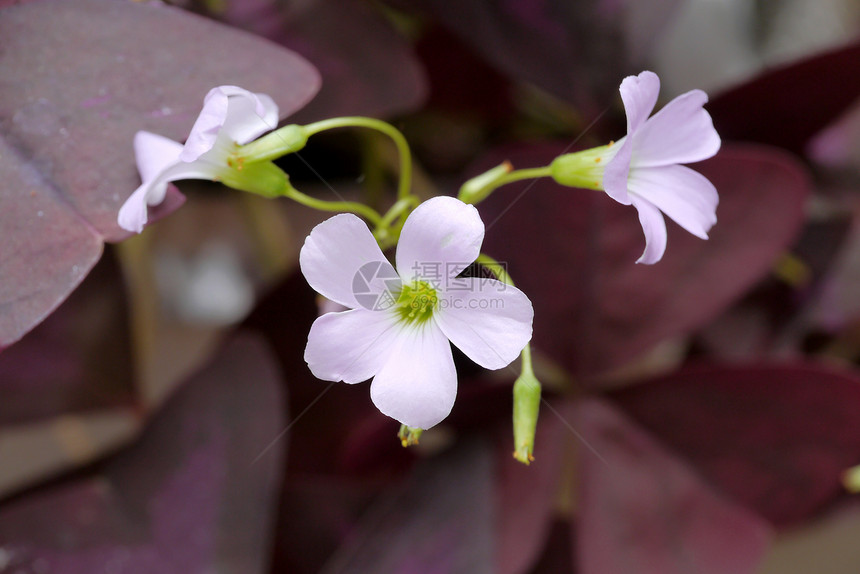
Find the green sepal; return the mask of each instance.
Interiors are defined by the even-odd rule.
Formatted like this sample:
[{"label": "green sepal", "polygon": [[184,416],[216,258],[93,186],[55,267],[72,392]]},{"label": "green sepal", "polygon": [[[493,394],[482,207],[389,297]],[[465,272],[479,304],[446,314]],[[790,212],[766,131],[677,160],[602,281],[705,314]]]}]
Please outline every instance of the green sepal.
[{"label": "green sepal", "polygon": [[288,175],[273,163],[268,161],[262,162],[245,163],[240,160],[232,160],[230,164],[230,169],[224,169],[218,181],[232,188],[271,198],[283,196],[290,186]]},{"label": "green sepal", "polygon": [[603,190],[603,176],[606,164],[611,158],[608,152],[612,145],[603,146],[560,156],[554,159],[550,166],[551,177],[559,184],[567,186],[588,189]]},{"label": "green sepal", "polygon": [[534,460],[533,456],[535,436],[541,398],[541,385],[529,368],[521,374],[514,384],[513,393],[514,397],[513,414],[514,448],[514,458],[527,465]]},{"label": "green sepal", "polygon": [[292,124],[278,129],[258,139],[238,148],[234,155],[238,159],[246,163],[253,162],[269,161],[299,151],[305,147],[308,139],[308,132],[303,126]]}]

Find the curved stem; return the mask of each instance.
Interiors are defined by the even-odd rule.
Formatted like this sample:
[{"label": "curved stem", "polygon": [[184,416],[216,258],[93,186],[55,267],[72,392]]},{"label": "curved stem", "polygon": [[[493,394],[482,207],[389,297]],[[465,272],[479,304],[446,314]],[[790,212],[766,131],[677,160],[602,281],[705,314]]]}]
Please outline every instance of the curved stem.
[{"label": "curved stem", "polygon": [[[398,240],[406,217],[410,211],[419,204],[420,200],[415,195],[410,195],[405,198],[399,200],[386,212],[381,221],[375,230],[374,235],[383,251],[388,248],[394,246]],[[391,226],[399,216],[401,220],[392,228]]]},{"label": "curved stem", "polygon": [[375,210],[368,206],[360,203],[347,201],[329,201],[317,199],[307,195],[295,189],[291,184],[287,183],[283,196],[291,199],[303,205],[323,211],[334,212],[344,212],[351,213],[362,216],[375,226],[379,226],[382,221],[382,217]]},{"label": "curved stem", "polygon": [[327,119],[304,126],[305,132],[309,137],[320,132],[331,129],[345,127],[361,127],[374,129],[390,137],[398,149],[400,160],[400,179],[398,189],[398,199],[405,199],[410,195],[411,185],[411,154],[409,146],[405,138],[400,131],[390,124],[373,118],[354,116],[356,117],[344,117]]},{"label": "curved stem", "polygon": [[401,215],[412,208],[416,207],[419,202],[418,197],[410,195],[408,197],[398,200],[388,211],[383,217],[380,225],[384,227],[388,227]]}]

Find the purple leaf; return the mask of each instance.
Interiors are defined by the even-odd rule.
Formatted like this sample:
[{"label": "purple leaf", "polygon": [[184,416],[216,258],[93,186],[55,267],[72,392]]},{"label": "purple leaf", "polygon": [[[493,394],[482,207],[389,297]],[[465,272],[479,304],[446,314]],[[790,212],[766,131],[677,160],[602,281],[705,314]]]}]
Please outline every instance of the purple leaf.
[{"label": "purple leaf", "polygon": [[318,0],[305,10],[288,18],[282,31],[275,40],[309,59],[319,68],[323,82],[319,95],[295,116],[297,122],[321,120],[333,116],[354,115],[385,117],[405,113],[419,107],[426,97],[427,88],[424,73],[406,38],[400,35],[373,4],[351,0]]},{"label": "purple leaf", "polygon": [[639,60],[675,8],[677,0],[630,1],[592,0],[573,3],[555,0],[509,0],[502,2],[487,0],[471,0],[452,3],[445,0],[424,0],[424,4],[449,28],[470,43],[501,71],[518,79],[533,83],[577,105],[585,117],[595,117],[617,91],[621,72],[630,71],[631,61]]},{"label": "purple leaf", "polygon": [[[479,207],[487,227],[484,251],[506,263],[518,286],[531,297],[535,307],[535,344],[557,361],[580,375],[589,376],[626,364],[666,338],[689,333],[717,315],[769,271],[774,258],[792,241],[803,220],[803,205],[810,188],[806,170],[789,156],[770,148],[726,145],[716,158],[694,166],[713,182],[720,194],[718,222],[705,242],[669,223],[669,241],[666,256],[656,266],[635,265],[645,242],[634,210],[617,204],[602,193],[561,187],[547,180],[510,186],[497,192]],[[563,150],[559,147],[493,156],[486,165],[496,165],[509,158],[518,167],[544,165]]]},{"label": "purple leaf", "polygon": [[[336,472],[338,462],[351,445],[344,437],[366,417],[372,415],[384,418],[371,403],[368,385],[349,385],[319,380],[312,375],[303,357],[310,326],[317,317],[316,296],[301,274],[297,272],[288,277],[262,300],[245,322],[244,327],[259,332],[267,338],[285,372],[291,373],[288,383],[291,406],[291,453],[288,471],[307,474],[326,474]],[[391,433],[396,433],[398,427],[394,422]],[[328,456],[318,456],[323,451]]]},{"label": "purple leaf", "polygon": [[478,442],[462,442],[443,455],[428,460],[417,468],[415,474],[400,487],[382,497],[368,512],[360,524],[323,570],[327,574],[381,572],[404,574],[441,574],[465,572],[479,574],[492,572],[492,466],[489,446]]},{"label": "purple leaf", "polygon": [[0,245],[0,349],[12,343],[52,312],[83,279],[102,254],[102,239],[96,231],[67,205],[33,165],[24,158],[0,136],[0,222],[0,227],[3,231],[3,241]]},{"label": "purple leaf", "polygon": [[576,574],[575,561],[572,542],[574,528],[570,521],[557,518],[548,523],[549,532],[539,559],[532,569],[528,570],[529,574],[542,574],[546,573],[561,574]]},{"label": "purple leaf", "polygon": [[[834,282],[834,261],[838,253],[851,245],[846,239],[852,220],[844,214],[834,214],[825,218],[817,217],[806,224],[800,237],[791,248],[791,256],[801,264],[795,268],[784,263],[776,265],[774,273],[760,283],[740,301],[695,334],[696,353],[706,353],[710,359],[745,360],[770,356],[798,344],[800,339],[808,335],[809,323],[805,321],[800,329],[799,317],[808,318],[814,310],[824,308],[831,328],[846,318],[840,301],[856,299],[846,296],[853,293],[853,282],[843,283],[844,277]],[[829,300],[828,295],[838,295],[836,300]],[[837,287],[832,292],[828,287]]]},{"label": "purple leaf", "polygon": [[589,400],[576,405],[573,422],[600,457],[584,450],[580,451],[580,491],[576,537],[579,571],[583,574],[623,574],[628,573],[653,574],[742,574],[755,572],[769,544],[770,529],[761,519],[712,491],[696,474],[637,427],[608,405],[596,400]]},{"label": "purple leaf", "polygon": [[288,475],[285,487],[281,497],[280,518],[271,573],[287,572],[294,574],[317,574],[341,545],[358,526],[366,512],[381,496],[385,495],[396,482],[389,480],[356,480],[352,477],[297,473]]},{"label": "purple leaf", "polygon": [[811,139],[807,147],[807,153],[811,160],[830,169],[860,169],[860,102],[856,102],[854,106],[834,122]]},{"label": "purple leaf", "polygon": [[272,40],[295,51],[314,63],[322,75],[322,87],[316,98],[291,120],[297,123],[311,122],[335,116],[356,115],[384,117],[412,111],[423,102],[427,90],[424,75],[407,38],[397,32],[380,8],[371,4],[354,0],[318,0],[300,5],[280,6],[273,0],[229,0],[220,15],[224,21]]},{"label": "purple leaf", "polygon": [[196,376],[167,403],[133,447],[112,459],[94,477],[33,492],[0,508],[0,535],[13,570],[46,571],[79,574],[103,572],[183,574],[193,572],[265,573],[277,480],[284,446],[280,445],[256,458],[282,429],[282,403],[276,370],[263,345],[247,336],[232,341],[211,365]]},{"label": "purple leaf", "polygon": [[708,105],[716,127],[724,138],[746,140],[775,145],[802,155],[806,144],[812,137],[845,112],[860,95],[860,74],[856,73],[860,65],[860,41],[848,46],[818,55],[768,71],[741,85],[714,97]]},{"label": "purple leaf", "polygon": [[133,365],[128,329],[125,294],[121,288],[121,275],[117,264],[109,252],[83,282],[81,286],[57,311],[14,346],[0,353],[0,424],[7,425],[23,424],[74,412],[92,411],[119,406],[131,407],[135,404]]},{"label": "purple leaf", "polygon": [[711,483],[777,525],[793,524],[812,516],[842,493],[840,478],[842,471],[860,461],[860,379],[856,374],[836,371],[813,365],[763,366],[692,368],[615,394],[614,398],[624,410],[696,467]]},{"label": "purple leaf", "polygon": [[856,290],[860,276],[860,219],[855,215],[848,237],[836,262],[825,279],[820,297],[814,302],[813,309],[814,322],[829,331],[836,331],[844,329],[860,318],[860,301],[856,295]]},{"label": "purple leaf", "polygon": [[496,519],[496,573],[501,574],[518,574],[524,572],[538,559],[550,533],[553,514],[556,507],[563,466],[569,442],[567,432],[560,418],[546,407],[542,406],[535,442],[535,461],[529,467],[514,459],[509,427],[505,425],[497,452]]},{"label": "purple leaf", "polygon": [[[234,84],[273,95],[285,116],[299,108],[317,91],[320,79],[312,67],[296,55],[260,39],[162,4],[104,0],[84,0],[72,3],[59,0],[46,0],[3,8],[0,12],[0,37],[4,38],[0,61],[0,113],[0,170],[4,183],[0,188],[0,217],[5,241],[0,249],[1,305],[0,348],[14,342],[41,320],[71,292],[98,258],[102,240],[117,241],[129,235],[117,226],[116,215],[121,204],[139,184],[131,143],[136,130],[148,130],[179,140],[186,137],[208,90],[218,84]],[[161,212],[179,205],[173,199]]]}]

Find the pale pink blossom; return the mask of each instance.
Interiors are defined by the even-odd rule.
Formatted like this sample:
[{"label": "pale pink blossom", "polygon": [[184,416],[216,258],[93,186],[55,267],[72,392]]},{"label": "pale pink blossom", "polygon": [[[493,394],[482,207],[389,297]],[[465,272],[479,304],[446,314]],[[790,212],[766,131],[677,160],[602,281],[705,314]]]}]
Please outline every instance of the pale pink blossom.
[{"label": "pale pink blossom", "polygon": [[300,253],[300,267],[309,284],[323,296],[350,309],[323,315],[312,324],[304,357],[312,373],[320,379],[354,384],[372,378],[370,396],[381,412],[410,427],[428,429],[447,417],[454,403],[458,384],[450,344],[454,343],[471,360],[488,369],[500,369],[512,363],[531,338],[533,311],[530,300],[518,289],[494,280],[457,276],[478,257],[485,229],[476,208],[451,197],[437,197],[424,202],[410,215],[404,225],[396,253],[396,270],[387,262],[366,224],[353,214],[340,214],[314,227]]},{"label": "pale pink blossom", "polygon": [[673,99],[657,113],[649,118],[658,98],[660,82],[656,74],[646,71],[638,75],[628,77],[621,82],[620,90],[627,117],[627,135],[609,148],[610,159],[606,165],[602,183],[607,194],[618,202],[636,207],[646,239],[646,247],[638,262],[650,264],[661,260],[666,247],[667,233],[663,213],[687,231],[706,240],[709,229],[716,223],[716,210],[719,199],[715,187],[701,174],[680,164],[697,162],[714,156],[722,144],[708,113],[703,107],[709,97],[700,90],[692,90]]},{"label": "pale pink blossom", "polygon": [[278,122],[278,108],[274,101],[265,94],[253,93],[239,87],[226,85],[214,88],[205,97],[203,107],[184,145],[159,135],[144,131],[137,132],[134,139],[135,156],[142,183],[129,197],[118,212],[118,225],[126,230],[140,233],[147,221],[147,206],[160,204],[164,199],[169,182],[186,179],[220,180],[232,168],[227,162],[237,146],[250,142],[265,132],[274,129]]}]

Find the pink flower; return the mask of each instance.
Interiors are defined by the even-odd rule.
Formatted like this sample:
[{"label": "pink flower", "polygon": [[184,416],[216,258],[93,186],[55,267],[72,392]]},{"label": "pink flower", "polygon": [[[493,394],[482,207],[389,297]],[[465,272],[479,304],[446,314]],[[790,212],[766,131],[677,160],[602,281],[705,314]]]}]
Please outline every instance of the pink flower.
[{"label": "pink flower", "polygon": [[141,186],[130,195],[118,213],[118,226],[140,234],[147,221],[147,205],[159,205],[164,200],[168,182],[186,179],[198,179],[223,181],[229,185],[242,176],[227,162],[237,145],[245,144],[278,125],[278,108],[274,101],[266,94],[256,94],[235,86],[220,86],[209,91],[205,98],[203,107],[184,145],[159,135],[143,131],[138,132],[134,139],[135,156],[142,181]]},{"label": "pink flower", "polygon": [[478,364],[489,369],[501,369],[514,361],[532,336],[532,304],[520,290],[491,279],[458,277],[459,273],[478,257],[485,229],[476,208],[451,197],[437,197],[424,202],[411,213],[404,224],[396,254],[397,270],[387,262],[367,225],[351,213],[336,215],[313,228],[300,253],[300,267],[311,288],[349,310],[324,314],[312,324],[304,357],[315,377],[354,384],[372,378],[370,397],[381,412],[412,428],[428,429],[447,417],[455,401],[457,380],[450,343]]},{"label": "pink flower", "polygon": [[656,114],[649,118],[657,100],[660,86],[659,78],[653,72],[645,71],[637,76],[626,77],[621,84],[620,91],[627,116],[627,135],[609,148],[602,184],[607,194],[620,203],[635,206],[646,238],[645,250],[637,262],[651,264],[661,260],[666,247],[667,233],[663,214],[667,215],[687,231],[703,239],[708,239],[707,231],[716,223],[716,209],[719,199],[715,187],[704,176],[680,164],[702,161],[715,155],[720,148],[721,140],[714,127],[710,116],[703,106],[709,99],[702,90],[693,90],[675,98]]}]

